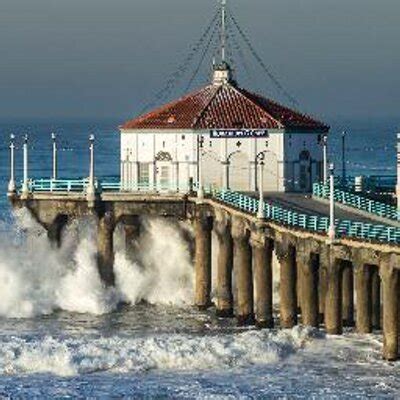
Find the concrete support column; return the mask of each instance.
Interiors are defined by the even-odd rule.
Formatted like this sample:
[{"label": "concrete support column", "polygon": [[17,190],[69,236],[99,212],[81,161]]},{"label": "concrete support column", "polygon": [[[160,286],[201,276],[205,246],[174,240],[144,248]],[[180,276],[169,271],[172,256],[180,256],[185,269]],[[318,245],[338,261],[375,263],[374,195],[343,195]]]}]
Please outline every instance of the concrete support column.
[{"label": "concrete support column", "polygon": [[293,328],[297,323],[297,287],[296,283],[297,279],[296,251],[294,246],[288,243],[282,242],[275,242],[276,253],[280,264],[280,323],[282,328]]},{"label": "concrete support column", "polygon": [[250,325],[254,323],[253,298],[253,285],[252,262],[252,254],[249,239],[249,233],[245,224],[241,219],[234,219],[232,227],[232,235],[234,242],[234,270],[237,296],[236,297],[236,313],[239,325]]},{"label": "concrete support column", "polygon": [[328,272],[330,265],[330,260],[329,251],[324,251],[320,254],[319,277],[318,291],[319,307],[319,316],[320,322],[324,321],[325,308],[326,298],[327,286]]},{"label": "concrete support column", "polygon": [[350,262],[343,262],[342,283],[343,295],[342,300],[342,304],[343,322],[344,326],[350,327],[354,326],[354,277],[352,265]]},{"label": "concrete support column", "polygon": [[398,339],[399,334],[398,319],[399,294],[398,296],[399,284],[399,273],[395,268],[394,263],[389,259],[382,262],[380,270],[380,275],[382,279],[383,309],[383,334],[384,338],[383,353],[383,358],[390,361],[398,360]]},{"label": "concrete support column", "polygon": [[306,248],[304,249],[298,249],[297,254],[297,262],[300,268],[301,278],[301,299],[302,321],[305,326],[319,327],[319,317],[318,313],[319,309],[318,294],[318,279],[319,257],[317,254],[311,252]]},{"label": "concrete support column", "polygon": [[371,283],[369,266],[360,261],[355,267],[355,277],[356,297],[357,301],[356,308],[356,327],[358,333],[372,333],[372,319],[371,317],[372,313],[371,290]]},{"label": "concrete support column", "polygon": [[328,334],[341,334],[343,329],[342,312],[342,264],[341,260],[332,258],[330,265],[327,271],[327,289],[325,303],[325,326]]},{"label": "concrete support column", "polygon": [[371,297],[372,305],[371,304],[372,312],[372,325],[373,329],[379,330],[381,327],[381,284],[379,272],[379,268],[375,267],[371,272],[371,287],[372,293]]},{"label": "concrete support column", "polygon": [[195,305],[201,310],[207,309],[211,304],[211,281],[212,277],[211,264],[211,250],[212,240],[211,236],[212,228],[212,223],[209,217],[204,216],[200,216],[195,219],[194,225],[195,233]]},{"label": "concrete support column", "polygon": [[125,247],[126,256],[131,262],[135,262],[137,259],[135,252],[135,243],[138,239],[140,237],[141,229],[140,221],[136,217],[135,219],[124,222]]},{"label": "concrete support column", "polygon": [[98,252],[97,256],[98,268],[100,276],[105,285],[110,286],[114,285],[115,279],[113,267],[114,263],[113,235],[115,226],[114,216],[111,212],[107,212],[98,220],[98,234],[97,236]]},{"label": "concrete support column", "polygon": [[274,324],[273,315],[273,289],[272,268],[273,246],[273,241],[265,237],[264,231],[252,232],[251,240],[253,256],[254,280],[254,284],[255,288],[254,292],[255,296],[255,315],[256,325],[261,328],[273,328]]},{"label": "concrete support column", "polygon": [[224,215],[217,215],[214,224],[214,229],[218,242],[219,249],[217,263],[217,283],[216,296],[217,294],[216,311],[218,317],[229,317],[233,316],[233,303],[232,282],[233,260],[233,241],[230,229],[230,223],[228,217]]}]

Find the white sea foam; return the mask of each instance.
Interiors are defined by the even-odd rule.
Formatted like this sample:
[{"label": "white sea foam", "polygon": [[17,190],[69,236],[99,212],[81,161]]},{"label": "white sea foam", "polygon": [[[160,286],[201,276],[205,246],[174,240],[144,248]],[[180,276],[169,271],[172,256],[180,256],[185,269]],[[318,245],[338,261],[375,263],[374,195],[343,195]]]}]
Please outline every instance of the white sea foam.
[{"label": "white sea foam", "polygon": [[66,376],[103,371],[118,373],[135,372],[143,372],[151,370],[210,370],[233,369],[278,362],[294,353],[308,342],[311,331],[297,327],[291,330],[284,330],[276,333],[268,331],[250,331],[242,333],[213,336],[200,336],[177,334],[165,334],[135,338],[119,337],[104,338],[80,337],[61,340],[50,336],[43,339],[29,339],[10,337],[2,338],[0,342],[0,374],[43,373]]},{"label": "white sea foam", "polygon": [[59,309],[80,313],[103,314],[112,311],[121,299],[134,304],[142,299],[152,303],[175,304],[181,305],[192,301],[192,290],[193,270],[188,247],[176,227],[163,221],[153,220],[145,223],[146,228],[140,244],[140,262],[134,264],[126,258],[122,250],[117,251],[115,259],[116,288],[105,288],[100,279],[96,264],[96,252],[95,225],[89,220],[75,222],[64,234],[62,249],[51,248],[45,232],[25,210],[17,214],[19,239],[17,244],[14,235],[2,235],[0,243],[0,290],[2,297],[0,304],[0,316],[21,318],[47,314]]},{"label": "white sea foam", "polygon": [[193,276],[193,269],[188,244],[182,239],[182,231],[174,225],[161,220],[150,220],[145,223],[145,233],[139,243],[141,262],[135,263],[130,262],[122,252],[116,254],[115,265],[116,285],[126,301],[134,304],[142,300],[157,304],[169,304],[178,305],[191,304],[192,300]]}]

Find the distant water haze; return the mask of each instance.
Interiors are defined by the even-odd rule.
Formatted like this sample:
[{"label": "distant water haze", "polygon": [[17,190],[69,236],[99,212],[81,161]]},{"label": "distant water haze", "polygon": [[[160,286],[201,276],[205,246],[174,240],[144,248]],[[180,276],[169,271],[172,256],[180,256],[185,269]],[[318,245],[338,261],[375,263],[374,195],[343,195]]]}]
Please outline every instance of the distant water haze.
[{"label": "distant water haze", "polygon": [[[57,0],[1,0],[0,11],[0,120],[39,119],[115,119],[121,121],[138,113],[164,83],[168,75],[175,70],[202,32],[218,6],[217,0]],[[397,116],[400,99],[400,54],[398,50],[400,3],[396,0],[340,0],[330,1],[308,0],[228,0],[228,4],[266,63],[285,86],[299,101],[301,109],[329,121],[332,117],[383,118]],[[245,58],[249,66],[248,75],[239,59],[236,66],[238,79],[241,84],[275,98],[283,100],[248,53]],[[210,63],[206,61],[193,86],[203,85],[209,79]],[[182,94],[183,83],[171,96]]]}]

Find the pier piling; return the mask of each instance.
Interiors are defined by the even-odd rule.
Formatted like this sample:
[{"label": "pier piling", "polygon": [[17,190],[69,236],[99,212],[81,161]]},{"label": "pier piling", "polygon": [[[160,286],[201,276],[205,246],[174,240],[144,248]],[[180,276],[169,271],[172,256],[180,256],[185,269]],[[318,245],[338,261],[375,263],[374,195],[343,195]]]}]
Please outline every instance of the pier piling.
[{"label": "pier piling", "polygon": [[135,253],[135,242],[139,239],[141,232],[142,227],[141,226],[139,218],[135,216],[130,218],[126,218],[123,222],[123,226],[125,238],[125,250],[127,259],[133,262],[137,261],[137,257]]},{"label": "pier piling", "polygon": [[236,290],[236,314],[239,325],[250,325],[254,323],[254,312],[253,289],[252,258],[252,253],[249,241],[250,234],[245,224],[239,218],[238,220],[234,219],[232,227],[232,235],[234,243],[234,267]]},{"label": "pier piling", "polygon": [[97,236],[98,252],[97,256],[98,266],[99,273],[102,280],[106,286],[111,286],[115,284],[115,279],[113,267],[114,262],[113,236],[115,225],[114,217],[111,212],[107,212],[98,220],[98,232]]},{"label": "pier piling", "polygon": [[307,247],[309,246],[304,246],[297,254],[297,263],[299,264],[301,276],[301,301],[302,321],[305,326],[318,327],[319,325],[319,313],[318,290],[318,278],[319,258],[318,254],[311,252]]},{"label": "pier piling", "polygon": [[297,323],[297,276],[296,253],[295,247],[285,241],[275,242],[276,253],[280,264],[280,323],[282,328],[293,328]]},{"label": "pier piling", "polygon": [[370,270],[369,266],[362,261],[356,260],[355,270],[356,301],[357,299],[356,310],[356,328],[358,333],[372,333],[372,319],[371,317],[372,313],[371,290],[371,281]]},{"label": "pier piling", "polygon": [[273,246],[273,241],[265,237],[262,231],[252,234],[251,241],[253,256],[254,282],[255,306],[255,313],[256,325],[261,328],[271,328],[274,326],[273,311],[273,289],[272,268]]},{"label": "pier piling", "polygon": [[208,216],[199,216],[194,220],[195,238],[195,279],[196,283],[195,292],[195,305],[201,310],[205,310],[211,306],[211,283],[212,275],[211,256],[212,236],[211,238],[212,228],[212,222]]},{"label": "pier piling", "polygon": [[379,273],[379,267],[373,267],[371,274],[371,287],[372,293],[371,297],[372,305],[371,304],[372,310],[372,325],[373,329],[378,330],[381,328],[381,281]]},{"label": "pier piling", "polygon": [[327,287],[325,307],[325,327],[328,334],[342,334],[343,327],[342,312],[342,260],[332,257],[331,260],[330,265],[327,271]]},{"label": "pier piling", "polygon": [[383,303],[383,358],[389,361],[394,361],[398,359],[398,347],[399,349],[398,341],[399,337],[398,316],[398,310],[399,272],[394,267],[389,257],[382,262],[380,269],[380,274],[382,281]]},{"label": "pier piling", "polygon": [[354,326],[354,277],[352,265],[350,262],[343,260],[342,262],[343,266],[342,277],[342,306],[343,326],[350,327]]},{"label": "pier piling", "polygon": [[216,295],[217,299],[216,304],[216,314],[220,317],[232,317],[233,315],[232,270],[233,272],[233,240],[231,234],[229,217],[225,216],[227,215],[219,214],[214,221],[214,231],[216,235],[219,247],[217,263],[217,282]]}]

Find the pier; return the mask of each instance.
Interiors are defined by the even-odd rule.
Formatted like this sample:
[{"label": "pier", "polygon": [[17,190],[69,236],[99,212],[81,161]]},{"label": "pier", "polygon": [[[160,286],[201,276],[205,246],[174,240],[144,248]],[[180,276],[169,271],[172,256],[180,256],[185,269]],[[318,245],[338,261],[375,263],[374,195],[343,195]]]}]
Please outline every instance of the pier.
[{"label": "pier", "polygon": [[[335,220],[335,239],[329,237],[329,218],[319,215],[309,215],[261,202],[257,195],[247,195],[230,191],[204,188],[196,191],[189,187],[186,192],[153,188],[141,188],[131,191],[123,190],[120,183],[96,180],[92,166],[91,176],[84,180],[28,180],[20,185],[10,184],[9,198],[14,208],[26,208],[40,225],[47,229],[49,240],[56,246],[60,246],[64,227],[76,218],[91,216],[97,219],[98,271],[105,285],[114,285],[113,259],[113,233],[117,224],[123,223],[127,242],[140,233],[140,219],[145,216],[165,218],[190,222],[194,230],[195,306],[202,310],[211,307],[212,240],[216,238],[218,249],[216,295],[215,307],[218,317],[236,316],[239,325],[256,325],[261,328],[290,328],[298,324],[315,328],[324,328],[328,334],[340,335],[345,327],[354,327],[357,332],[365,334],[382,329],[384,340],[383,357],[387,360],[398,359],[399,317],[400,229],[394,226],[375,225],[365,222]],[[272,265],[274,251],[279,261],[280,301],[278,314],[274,313],[273,304]]]}]

